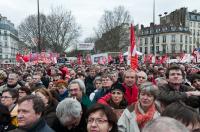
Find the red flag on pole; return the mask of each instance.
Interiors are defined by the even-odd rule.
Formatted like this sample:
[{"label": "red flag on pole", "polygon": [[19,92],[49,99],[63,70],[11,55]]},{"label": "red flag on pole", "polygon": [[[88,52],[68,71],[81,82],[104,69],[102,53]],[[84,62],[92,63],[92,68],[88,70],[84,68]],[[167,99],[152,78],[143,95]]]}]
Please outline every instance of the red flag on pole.
[{"label": "red flag on pole", "polygon": [[113,60],[111,55],[109,55],[108,58],[108,63],[109,63]]},{"label": "red flag on pole", "polygon": [[80,65],[82,64],[82,58],[80,53],[79,52],[77,59],[77,64]]},{"label": "red flag on pole", "polygon": [[138,55],[136,53],[136,46],[135,37],[134,28],[132,24],[131,23],[130,34],[130,48],[131,52],[130,50],[131,56],[131,67],[134,71],[135,70],[138,68]]},{"label": "red flag on pole", "polygon": [[119,58],[120,64],[123,63],[124,59],[123,58],[122,52],[119,53]]}]

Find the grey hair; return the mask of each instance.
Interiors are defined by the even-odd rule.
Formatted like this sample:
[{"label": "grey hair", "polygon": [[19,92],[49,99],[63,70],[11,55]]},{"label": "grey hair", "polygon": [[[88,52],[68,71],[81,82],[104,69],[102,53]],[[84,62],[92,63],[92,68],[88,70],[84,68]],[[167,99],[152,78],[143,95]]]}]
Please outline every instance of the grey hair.
[{"label": "grey hair", "polygon": [[80,79],[74,79],[76,80],[72,80],[69,85],[68,88],[69,89],[72,83],[73,84],[78,84],[81,90],[85,95],[86,91],[86,88],[84,82]]},{"label": "grey hair", "polygon": [[138,76],[138,74],[143,73],[144,73],[145,77],[145,80],[147,80],[147,75],[144,71],[140,71],[135,75]]},{"label": "grey hair", "polygon": [[143,91],[147,92],[151,94],[155,97],[157,97],[158,91],[158,87],[151,82],[145,82],[141,84],[139,88],[139,93],[140,95],[141,91]]},{"label": "grey hair", "polygon": [[102,81],[101,76],[96,76],[93,82],[93,85],[95,85],[96,81]]},{"label": "grey hair", "polygon": [[147,123],[142,130],[142,132],[189,132],[189,130],[182,124],[178,121],[172,118],[166,117],[159,117]]},{"label": "grey hair", "polygon": [[56,115],[61,123],[62,124],[64,125],[66,122],[72,120],[74,118],[79,118],[81,116],[82,108],[80,102],[75,99],[71,98],[65,98],[65,99],[61,101],[58,105],[56,109]]}]

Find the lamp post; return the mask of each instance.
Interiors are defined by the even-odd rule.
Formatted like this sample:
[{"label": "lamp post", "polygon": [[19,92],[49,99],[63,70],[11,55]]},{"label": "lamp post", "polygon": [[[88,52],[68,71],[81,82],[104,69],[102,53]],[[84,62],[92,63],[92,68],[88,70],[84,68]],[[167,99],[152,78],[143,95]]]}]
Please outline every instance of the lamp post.
[{"label": "lamp post", "polygon": [[153,43],[153,54],[156,58],[156,52],[155,39],[155,0],[153,0],[153,39],[152,37],[153,41],[152,39]]},{"label": "lamp post", "polygon": [[38,14],[38,50],[39,54],[41,51],[41,40],[40,27],[40,17],[39,4],[39,0],[37,0],[37,4]]}]

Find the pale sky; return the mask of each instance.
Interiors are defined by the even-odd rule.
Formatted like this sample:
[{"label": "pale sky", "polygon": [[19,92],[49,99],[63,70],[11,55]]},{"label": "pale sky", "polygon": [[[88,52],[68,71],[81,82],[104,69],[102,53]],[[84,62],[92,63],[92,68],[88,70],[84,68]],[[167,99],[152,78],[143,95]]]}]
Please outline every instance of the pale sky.
[{"label": "pale sky", "polygon": [[[84,40],[84,38],[89,37],[94,35],[94,28],[96,28],[100,19],[104,12],[104,10],[112,10],[116,7],[121,5],[125,7],[129,12],[134,21],[134,24],[144,24],[146,27],[153,19],[153,0],[40,0],[40,12],[47,14],[49,13],[51,8],[54,7],[62,6],[64,9],[71,10],[73,15],[75,18],[77,23],[81,26],[82,30],[82,35],[80,40]],[[32,14],[37,14],[37,0],[1,0],[0,5],[0,14],[7,17],[11,22],[15,24],[15,27],[19,25],[26,17]],[[188,7],[189,11],[197,9],[198,12],[200,12],[200,0],[156,0],[156,23],[158,23],[158,15],[166,12],[170,13],[176,9],[183,7]]]}]

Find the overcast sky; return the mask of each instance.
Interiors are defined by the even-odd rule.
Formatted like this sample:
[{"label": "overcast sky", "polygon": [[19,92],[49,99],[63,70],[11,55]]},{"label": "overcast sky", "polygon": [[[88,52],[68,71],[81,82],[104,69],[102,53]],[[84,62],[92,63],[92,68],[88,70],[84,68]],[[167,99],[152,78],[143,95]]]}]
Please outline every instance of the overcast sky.
[{"label": "overcast sky", "polygon": [[[73,15],[75,18],[77,23],[81,26],[82,30],[82,37],[79,39],[84,40],[85,37],[93,36],[94,32],[93,28],[97,27],[99,19],[100,19],[104,12],[104,10],[113,10],[114,7],[121,5],[125,7],[130,13],[134,21],[134,24],[144,24],[146,27],[152,20],[153,13],[152,9],[153,5],[153,0],[40,0],[40,12],[47,14],[49,13],[51,8],[54,7],[62,6],[64,9],[71,10]],[[37,0],[1,0],[0,5],[0,14],[7,17],[12,22],[17,26],[29,15],[37,13]],[[156,23],[158,23],[158,15],[166,12],[170,12],[176,9],[183,7],[188,7],[189,11],[196,9],[200,12],[200,0],[156,0]]]}]

